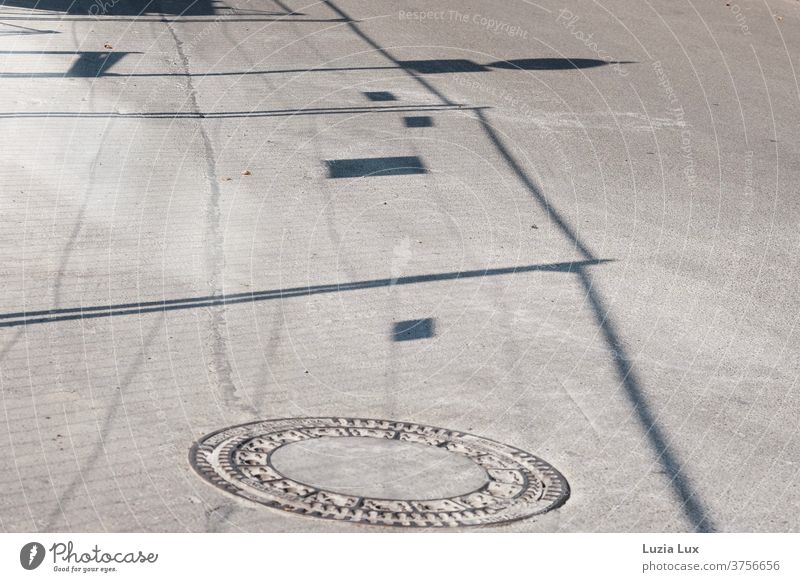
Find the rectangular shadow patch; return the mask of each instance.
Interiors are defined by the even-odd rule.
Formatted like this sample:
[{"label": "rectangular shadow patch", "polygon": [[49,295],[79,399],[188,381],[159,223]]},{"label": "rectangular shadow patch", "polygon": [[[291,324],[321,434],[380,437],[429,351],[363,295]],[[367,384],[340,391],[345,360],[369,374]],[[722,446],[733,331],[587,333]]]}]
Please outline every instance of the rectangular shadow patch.
[{"label": "rectangular shadow patch", "polygon": [[402,175],[415,174],[426,174],[427,170],[419,156],[405,156],[403,157],[389,157],[371,158],[328,160],[326,162],[328,168],[329,178],[345,178]]},{"label": "rectangular shadow patch", "polygon": [[434,319],[430,318],[425,319],[409,320],[394,323],[392,338],[394,342],[409,341],[434,337],[435,330]]},{"label": "rectangular shadow patch", "polygon": [[405,126],[409,128],[413,128],[432,127],[434,122],[430,116],[407,116],[403,118]]},{"label": "rectangular shadow patch", "polygon": [[391,92],[385,91],[372,91],[370,92],[364,92],[364,95],[371,101],[394,101],[398,99]]}]

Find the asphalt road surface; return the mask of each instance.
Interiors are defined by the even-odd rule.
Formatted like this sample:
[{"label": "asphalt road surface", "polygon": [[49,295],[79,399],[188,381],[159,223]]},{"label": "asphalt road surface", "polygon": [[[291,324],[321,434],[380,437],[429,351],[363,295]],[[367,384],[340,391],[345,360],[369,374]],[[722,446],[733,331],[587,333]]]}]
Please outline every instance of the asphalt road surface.
[{"label": "asphalt road surface", "polygon": [[[317,519],[268,508],[208,485],[188,462],[191,446],[209,432],[262,419],[320,416],[390,419],[468,432],[530,452],[552,464],[568,480],[572,496],[557,510],[490,529],[501,531],[798,531],[800,508],[799,271],[800,223],[800,3],[794,0],[553,2],[289,0],[172,1],[0,0],[0,278],[0,530],[15,531],[377,531],[360,524]],[[360,440],[347,446],[285,449],[282,470],[331,489],[401,499],[460,493],[481,484],[481,473],[455,459],[373,448]]]}]

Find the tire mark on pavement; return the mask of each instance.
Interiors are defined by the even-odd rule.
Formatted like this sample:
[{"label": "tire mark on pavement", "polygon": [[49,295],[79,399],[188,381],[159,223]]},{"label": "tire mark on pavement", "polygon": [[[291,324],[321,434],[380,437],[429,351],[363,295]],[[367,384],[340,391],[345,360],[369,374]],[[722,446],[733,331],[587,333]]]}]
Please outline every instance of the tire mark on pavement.
[{"label": "tire mark on pavement", "polygon": [[[216,158],[212,143],[202,120],[195,127],[202,141],[202,160],[209,192],[205,208],[204,259],[204,272],[208,288],[214,293],[224,288],[224,250],[222,241],[220,204],[221,194],[216,168]],[[208,353],[207,368],[212,386],[221,390],[224,399],[231,404],[243,405],[235,383],[227,349],[227,338],[225,332],[227,326],[226,313],[224,309],[206,310],[208,317],[208,335],[204,343]],[[181,66],[186,74],[190,71],[189,61],[181,41],[172,23],[166,23],[167,28],[174,41]],[[191,77],[186,76],[186,89],[187,99],[192,113],[197,114],[201,111],[198,101],[196,88]],[[252,410],[252,405],[244,407]]]},{"label": "tire mark on pavement", "polygon": [[63,508],[74,500],[76,490],[84,483],[86,475],[96,467],[102,454],[105,459],[117,489],[126,507],[141,530],[141,525],[134,511],[126,499],[115,473],[105,446],[105,442],[113,425],[121,406],[124,408],[124,392],[129,386],[145,360],[145,356],[157,333],[163,326],[165,318],[162,314],[153,324],[147,335],[142,341],[139,352],[131,364],[117,387],[111,403],[107,406],[105,417],[102,422],[102,426],[98,426],[98,439],[94,444],[84,467],[78,467],[78,471],[62,493],[57,498],[58,507],[50,513],[45,523],[44,531],[53,531],[59,514],[64,514]]}]

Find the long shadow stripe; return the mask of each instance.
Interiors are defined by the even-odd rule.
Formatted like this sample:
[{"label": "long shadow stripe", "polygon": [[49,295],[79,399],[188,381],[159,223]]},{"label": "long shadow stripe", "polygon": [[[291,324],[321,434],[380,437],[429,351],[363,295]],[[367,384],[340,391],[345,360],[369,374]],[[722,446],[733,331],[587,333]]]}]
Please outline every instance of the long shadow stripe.
[{"label": "long shadow stripe", "polygon": [[610,259],[544,264],[419,275],[402,277],[396,279],[388,278],[336,284],[330,284],[222,295],[155,301],[68,308],[0,314],[0,327],[10,327],[64,321],[139,314],[236,304],[330,293],[454,280],[539,272],[551,272],[576,273],[588,266],[611,262]]}]

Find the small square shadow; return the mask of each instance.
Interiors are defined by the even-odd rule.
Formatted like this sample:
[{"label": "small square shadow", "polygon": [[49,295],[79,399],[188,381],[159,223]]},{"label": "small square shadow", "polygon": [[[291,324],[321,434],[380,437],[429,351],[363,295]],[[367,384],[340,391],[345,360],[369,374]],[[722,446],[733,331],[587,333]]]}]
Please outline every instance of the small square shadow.
[{"label": "small square shadow", "polygon": [[406,156],[404,157],[392,157],[326,160],[329,178],[347,178],[423,174],[428,172],[420,158],[416,156]]},{"label": "small square shadow", "polygon": [[410,341],[429,338],[433,337],[435,332],[434,319],[430,318],[404,321],[394,323],[392,338],[394,342]]},{"label": "small square shadow", "polygon": [[400,61],[400,65],[404,68],[408,69],[420,74],[434,74],[455,73],[482,72],[491,70],[484,66],[466,59],[439,59],[437,60],[428,60]]},{"label": "small square shadow", "polygon": [[364,92],[364,95],[371,101],[393,101],[397,100],[396,96],[390,92],[386,91],[375,91],[373,92]]},{"label": "small square shadow", "polygon": [[406,127],[410,128],[414,128],[433,127],[433,121],[430,116],[407,116],[403,118]]}]

